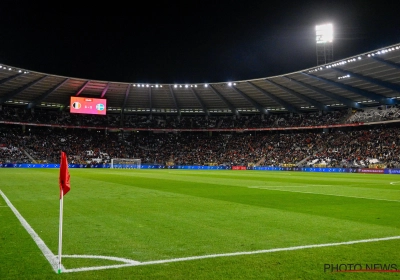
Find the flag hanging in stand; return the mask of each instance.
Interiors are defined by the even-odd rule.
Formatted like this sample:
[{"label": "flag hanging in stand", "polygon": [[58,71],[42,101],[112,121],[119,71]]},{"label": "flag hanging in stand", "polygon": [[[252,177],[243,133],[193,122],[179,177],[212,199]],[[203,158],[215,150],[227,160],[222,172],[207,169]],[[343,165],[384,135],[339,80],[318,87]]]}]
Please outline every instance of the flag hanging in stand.
[{"label": "flag hanging in stand", "polygon": [[67,157],[65,152],[61,152],[61,156],[60,173],[59,177],[60,193],[60,199],[66,194],[67,194],[70,189],[70,176],[68,168],[68,164]]}]

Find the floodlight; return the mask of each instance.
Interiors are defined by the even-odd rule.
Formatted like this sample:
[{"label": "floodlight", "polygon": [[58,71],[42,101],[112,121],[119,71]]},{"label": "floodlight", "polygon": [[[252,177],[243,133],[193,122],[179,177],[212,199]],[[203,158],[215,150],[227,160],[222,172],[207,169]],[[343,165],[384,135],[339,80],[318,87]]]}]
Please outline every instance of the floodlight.
[{"label": "floodlight", "polygon": [[333,25],[331,24],[324,24],[322,25],[317,25],[316,28],[316,42],[319,43],[331,43],[333,40]]},{"label": "floodlight", "polygon": [[330,23],[326,24],[318,25],[316,27],[316,41],[317,61],[317,65],[321,65],[333,62],[333,25]]}]

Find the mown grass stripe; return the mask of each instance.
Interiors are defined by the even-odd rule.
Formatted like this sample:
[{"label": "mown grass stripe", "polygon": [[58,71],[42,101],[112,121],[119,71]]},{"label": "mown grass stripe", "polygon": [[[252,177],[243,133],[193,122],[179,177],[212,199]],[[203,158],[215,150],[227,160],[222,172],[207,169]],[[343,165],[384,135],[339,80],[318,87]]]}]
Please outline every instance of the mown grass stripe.
[{"label": "mown grass stripe", "polygon": [[399,200],[391,200],[387,199],[371,198],[367,197],[351,196],[335,194],[321,193],[302,191],[296,191],[288,190],[273,188],[262,186],[248,186],[248,188],[262,189],[276,191],[289,192],[296,193],[300,193],[318,195],[323,195],[341,197],[352,198],[363,199],[376,200],[381,201],[396,202],[400,202]]}]

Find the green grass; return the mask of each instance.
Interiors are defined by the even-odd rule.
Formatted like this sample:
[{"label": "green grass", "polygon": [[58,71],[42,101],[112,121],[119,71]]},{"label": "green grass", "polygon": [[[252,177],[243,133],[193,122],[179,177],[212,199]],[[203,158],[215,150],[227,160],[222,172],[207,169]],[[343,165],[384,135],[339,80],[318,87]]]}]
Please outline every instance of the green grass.
[{"label": "green grass", "polygon": [[[70,169],[72,190],[64,197],[63,255],[85,255],[117,257],[143,262],[238,252],[251,252],[270,249],[378,238],[400,236],[400,175],[394,175],[255,171],[228,171],[77,169]],[[295,250],[167,262],[117,268],[56,274],[45,256],[0,195],[0,279],[215,279],[392,279],[400,277],[400,273],[359,272],[355,273],[332,273],[323,269],[325,264],[368,264],[395,264],[400,271],[400,239]],[[58,169],[4,169],[0,170],[0,189],[53,253],[58,255],[59,204]],[[103,259],[63,257],[62,262],[66,270],[80,268],[121,264],[116,261]]]}]

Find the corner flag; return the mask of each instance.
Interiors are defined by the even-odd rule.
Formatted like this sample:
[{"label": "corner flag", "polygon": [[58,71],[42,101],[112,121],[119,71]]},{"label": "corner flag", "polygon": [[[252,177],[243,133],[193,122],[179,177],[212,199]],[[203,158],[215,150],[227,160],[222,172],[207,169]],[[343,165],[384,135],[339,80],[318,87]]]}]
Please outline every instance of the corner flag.
[{"label": "corner flag", "polygon": [[68,168],[68,164],[66,154],[65,152],[61,152],[61,156],[60,173],[59,179],[60,191],[60,199],[66,194],[67,194],[70,189],[70,176]]},{"label": "corner flag", "polygon": [[67,194],[70,189],[70,174],[69,174],[67,158],[65,152],[61,151],[61,155],[60,172],[59,176],[60,198],[60,213],[59,232],[59,236],[58,269],[58,273],[61,273],[63,267],[61,263],[62,251],[62,235],[63,213],[63,198],[65,194]]}]

